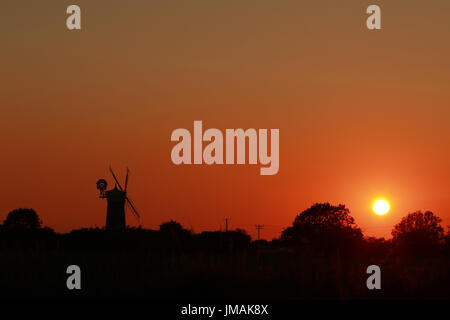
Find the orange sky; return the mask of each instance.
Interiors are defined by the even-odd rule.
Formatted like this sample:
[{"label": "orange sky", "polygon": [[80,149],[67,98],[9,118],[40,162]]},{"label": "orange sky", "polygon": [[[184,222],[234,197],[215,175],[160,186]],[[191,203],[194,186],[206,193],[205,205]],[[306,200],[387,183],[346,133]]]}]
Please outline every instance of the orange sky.
[{"label": "orange sky", "polygon": [[[47,225],[61,232],[105,223],[106,202],[98,198],[95,182],[103,177],[112,185],[108,169],[110,163],[123,180],[126,165],[132,170],[128,192],[141,214],[143,227],[153,228],[172,218],[197,232],[224,228],[224,217],[231,217],[231,228],[243,228],[256,236],[255,224],[265,224],[262,237],[271,239],[291,223],[297,214],[315,202],[345,203],[366,235],[389,236],[393,225],[409,212],[417,210],[432,210],[450,224],[450,61],[449,22],[450,5],[449,1],[298,1],[251,0],[245,1],[75,1],[82,9],[82,31],[67,31],[65,8],[74,1],[34,1],[5,0],[0,6],[1,16],[0,138],[1,148],[0,220],[4,219],[9,211],[18,207],[34,207]],[[204,128],[280,128],[280,170],[276,176],[259,176],[259,166],[174,166],[170,158],[170,133],[177,128],[193,129],[193,120],[202,120]],[[379,4],[382,9],[382,31],[368,31],[365,26],[365,10],[369,4]],[[391,212],[382,218],[371,212],[372,201],[382,196],[391,202]],[[128,215],[130,225],[138,222]]]}]

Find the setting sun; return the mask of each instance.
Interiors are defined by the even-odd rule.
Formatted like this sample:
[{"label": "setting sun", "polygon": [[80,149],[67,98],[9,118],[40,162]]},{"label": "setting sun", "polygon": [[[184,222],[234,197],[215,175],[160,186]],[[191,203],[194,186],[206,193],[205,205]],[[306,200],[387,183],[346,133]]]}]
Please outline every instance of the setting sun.
[{"label": "setting sun", "polygon": [[373,211],[378,215],[384,215],[389,211],[390,207],[387,201],[383,200],[378,200],[374,203],[373,207]]}]

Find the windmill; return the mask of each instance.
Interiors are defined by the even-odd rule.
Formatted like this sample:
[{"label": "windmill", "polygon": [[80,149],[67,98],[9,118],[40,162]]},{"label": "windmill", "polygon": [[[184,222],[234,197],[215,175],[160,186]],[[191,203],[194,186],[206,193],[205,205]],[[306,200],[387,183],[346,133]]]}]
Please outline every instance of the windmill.
[{"label": "windmill", "polygon": [[99,198],[106,198],[107,202],[106,229],[112,229],[116,230],[125,229],[126,225],[125,218],[125,207],[126,205],[131,208],[131,210],[136,217],[140,220],[140,216],[135,207],[130,200],[127,195],[127,189],[129,174],[129,169],[127,169],[124,188],[123,189],[118,180],[111,167],[109,169],[116,183],[114,188],[110,190],[106,190],[107,186],[107,181],[103,179],[99,179],[97,182],[97,188],[100,192]]}]

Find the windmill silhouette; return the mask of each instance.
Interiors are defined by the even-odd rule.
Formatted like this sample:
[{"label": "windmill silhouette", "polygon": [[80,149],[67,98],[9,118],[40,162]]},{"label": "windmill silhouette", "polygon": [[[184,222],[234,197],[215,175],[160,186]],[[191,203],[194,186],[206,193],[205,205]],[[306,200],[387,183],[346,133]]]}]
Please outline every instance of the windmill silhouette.
[{"label": "windmill silhouette", "polygon": [[118,180],[111,167],[109,169],[116,183],[114,188],[110,190],[106,190],[107,186],[107,181],[103,179],[99,179],[97,182],[97,188],[100,192],[99,198],[107,198],[106,229],[114,230],[118,230],[125,229],[126,225],[125,218],[125,206],[128,205],[131,209],[134,215],[140,220],[140,216],[135,207],[127,195],[127,189],[129,174],[129,169],[127,169],[124,188],[123,189]]}]

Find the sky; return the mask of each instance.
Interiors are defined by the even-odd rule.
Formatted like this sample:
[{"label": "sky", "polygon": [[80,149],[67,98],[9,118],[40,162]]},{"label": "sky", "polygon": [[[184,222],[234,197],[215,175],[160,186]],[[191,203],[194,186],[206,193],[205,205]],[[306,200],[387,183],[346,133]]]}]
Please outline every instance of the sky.
[{"label": "sky", "polygon": [[[450,224],[450,59],[449,1],[382,1],[218,0],[86,1],[44,1],[3,0],[0,5],[1,70],[0,83],[0,163],[1,183],[0,220],[4,220],[8,212],[19,207],[34,207],[45,224],[59,232],[85,227],[105,226],[106,201],[97,197],[96,180],[103,178],[113,185],[108,169],[110,164],[123,182],[127,165],[131,171],[128,193],[143,218],[139,221],[127,214],[127,224],[155,229],[163,222],[173,219],[196,232],[225,229],[225,218],[230,218],[230,228],[244,228],[255,238],[255,224],[265,225],[260,236],[270,240],[291,224],[297,214],[317,202],[344,203],[366,235],[390,238],[391,228],[410,212],[430,210],[442,218],[444,227]],[[171,132],[179,127],[193,131],[193,120],[202,120],[204,128],[280,129],[280,170],[275,176],[260,176],[259,165],[175,166],[171,160]],[[81,6],[82,31],[66,30],[66,9],[71,3]],[[381,6],[382,30],[371,31],[366,28],[366,9],[371,3]],[[383,217],[374,215],[370,207],[377,198],[389,200],[391,211]]]}]

